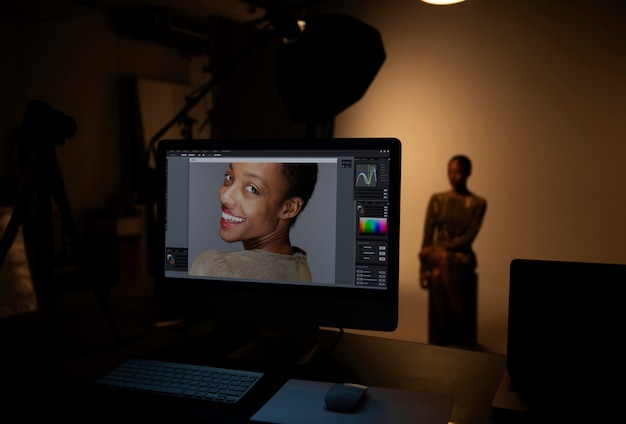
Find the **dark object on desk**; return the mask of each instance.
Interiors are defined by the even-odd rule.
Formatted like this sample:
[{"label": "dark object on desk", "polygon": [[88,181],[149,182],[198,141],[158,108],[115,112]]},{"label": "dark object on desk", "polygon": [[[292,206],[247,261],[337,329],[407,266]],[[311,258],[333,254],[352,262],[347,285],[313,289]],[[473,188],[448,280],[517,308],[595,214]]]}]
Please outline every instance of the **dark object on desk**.
[{"label": "dark object on desk", "polygon": [[366,399],[367,386],[353,383],[337,383],[332,385],[326,393],[324,401],[329,410],[340,412],[351,412],[357,409]]},{"label": "dark object on desk", "polygon": [[[454,398],[450,395],[413,390],[406,390],[385,388],[368,385],[367,396],[367,401],[350,413],[332,411],[324,407],[324,397],[333,384],[329,382],[297,379],[290,379],[250,418],[254,422],[278,424],[378,424],[382,423],[405,424],[446,424],[450,422]],[[471,423],[479,422],[475,420]]]},{"label": "dark object on desk", "polygon": [[621,402],[610,401],[610,394],[620,392],[613,389],[615,383],[622,381],[623,374],[622,339],[624,325],[622,287],[626,279],[626,265],[615,264],[516,259],[510,263],[510,281],[506,372],[492,403],[495,413],[501,416],[519,415],[563,418],[566,413],[577,415],[586,412],[598,413],[612,411],[618,415]]}]

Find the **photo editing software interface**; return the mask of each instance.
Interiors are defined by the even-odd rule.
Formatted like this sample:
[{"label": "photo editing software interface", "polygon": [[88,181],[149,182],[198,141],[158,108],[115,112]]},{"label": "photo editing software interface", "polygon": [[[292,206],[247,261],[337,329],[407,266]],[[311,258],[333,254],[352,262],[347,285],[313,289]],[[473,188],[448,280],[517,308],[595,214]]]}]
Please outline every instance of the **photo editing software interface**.
[{"label": "photo editing software interface", "polygon": [[[290,149],[225,149],[217,150],[209,148],[192,149],[178,148],[174,146],[165,151],[165,228],[164,277],[212,279],[190,275],[189,270],[194,257],[203,251],[210,250],[230,251],[243,249],[242,242],[228,243],[219,237],[221,206],[219,193],[229,164],[242,162],[313,163],[318,164],[318,178],[312,196],[290,231],[291,244],[306,251],[314,285],[387,289],[389,276],[388,253],[390,238],[389,229],[390,219],[397,219],[390,215],[390,177],[391,155],[389,150],[369,148]],[[289,284],[289,281],[268,281],[279,284]]]}]

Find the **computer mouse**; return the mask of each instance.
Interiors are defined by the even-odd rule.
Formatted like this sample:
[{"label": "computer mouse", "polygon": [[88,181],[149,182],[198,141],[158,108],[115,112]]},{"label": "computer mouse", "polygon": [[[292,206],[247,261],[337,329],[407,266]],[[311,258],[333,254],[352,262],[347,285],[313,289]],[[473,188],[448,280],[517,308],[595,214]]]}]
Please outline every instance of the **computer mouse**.
[{"label": "computer mouse", "polygon": [[325,403],[328,410],[340,412],[351,412],[355,410],[363,403],[368,387],[363,385],[352,383],[335,383],[327,390],[325,397]]}]

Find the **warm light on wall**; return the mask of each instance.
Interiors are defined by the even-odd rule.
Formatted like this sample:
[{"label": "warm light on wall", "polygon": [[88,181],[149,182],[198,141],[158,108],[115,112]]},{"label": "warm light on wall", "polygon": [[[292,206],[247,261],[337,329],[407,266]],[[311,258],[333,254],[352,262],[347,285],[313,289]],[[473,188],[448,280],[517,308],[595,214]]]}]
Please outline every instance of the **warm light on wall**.
[{"label": "warm light on wall", "polygon": [[424,2],[429,4],[438,5],[449,5],[459,3],[464,1],[466,0],[421,0]]}]

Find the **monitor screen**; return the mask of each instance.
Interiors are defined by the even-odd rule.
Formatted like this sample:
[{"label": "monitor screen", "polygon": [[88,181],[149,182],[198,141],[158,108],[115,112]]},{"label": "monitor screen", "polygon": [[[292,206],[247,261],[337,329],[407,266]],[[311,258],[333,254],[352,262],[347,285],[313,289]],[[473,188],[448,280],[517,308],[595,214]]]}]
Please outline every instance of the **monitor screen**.
[{"label": "monitor screen", "polygon": [[280,325],[392,331],[397,327],[398,314],[401,142],[394,138],[357,138],[351,139],[189,140],[163,140],[158,143],[157,158],[158,185],[157,226],[160,239],[156,288],[157,306],[168,317],[247,322]]}]

